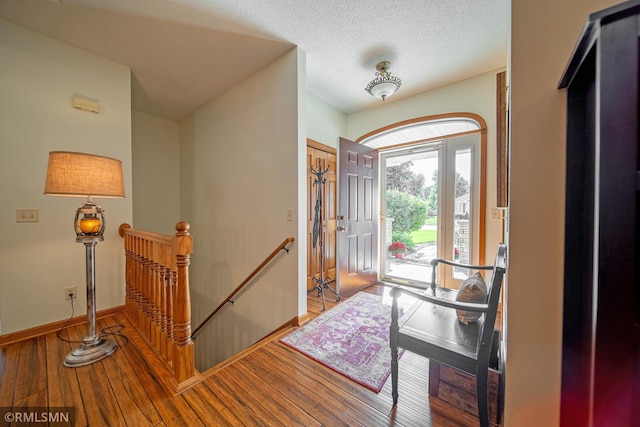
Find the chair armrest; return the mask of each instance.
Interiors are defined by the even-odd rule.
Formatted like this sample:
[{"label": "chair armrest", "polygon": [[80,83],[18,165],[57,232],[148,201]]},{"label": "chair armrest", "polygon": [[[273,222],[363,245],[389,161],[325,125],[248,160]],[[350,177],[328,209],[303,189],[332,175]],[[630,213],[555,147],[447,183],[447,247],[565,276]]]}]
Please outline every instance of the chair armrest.
[{"label": "chair armrest", "polygon": [[494,265],[475,265],[459,263],[452,261],[444,259],[438,258],[433,258],[430,263],[434,268],[438,263],[442,263],[448,265],[476,270],[492,270]]},{"label": "chair armrest", "polygon": [[489,305],[485,304],[462,302],[442,298],[424,293],[419,293],[398,287],[394,287],[390,293],[393,299],[394,306],[397,298],[402,294],[409,295],[417,299],[438,305],[454,309],[484,313],[489,310]]},{"label": "chair armrest", "polygon": [[436,282],[436,278],[437,266],[440,263],[452,266],[457,267],[465,268],[475,270],[492,270],[494,266],[490,265],[477,265],[465,264],[447,260],[439,258],[433,258],[430,263],[432,267],[431,280],[431,288],[433,289],[437,286]]}]

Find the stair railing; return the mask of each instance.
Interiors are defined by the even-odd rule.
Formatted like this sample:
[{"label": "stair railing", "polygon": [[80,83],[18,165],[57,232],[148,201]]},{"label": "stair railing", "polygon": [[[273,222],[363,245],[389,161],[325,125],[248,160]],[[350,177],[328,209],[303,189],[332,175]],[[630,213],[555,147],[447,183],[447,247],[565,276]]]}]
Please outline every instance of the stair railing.
[{"label": "stair railing", "polygon": [[195,339],[195,336],[208,321],[228,303],[233,303],[233,297],[239,293],[253,278],[257,274],[282,250],[289,252],[287,245],[291,243],[295,240],[293,237],[288,237],[279,245],[277,247],[255,270],[224,300],[220,304],[209,316],[196,327],[191,335],[191,339]]},{"label": "stair railing", "polygon": [[[178,222],[175,227],[177,233],[173,236],[160,234],[131,228],[129,224],[122,224],[119,228],[119,235],[123,237],[126,260],[126,285],[125,314],[154,352],[147,352],[144,345],[140,346],[143,355],[149,361],[157,376],[169,391],[174,395],[187,389],[202,379],[195,368],[194,344],[191,338],[191,307],[189,283],[189,273],[190,257],[193,245],[188,222]],[[162,363],[156,363],[158,357]]]}]

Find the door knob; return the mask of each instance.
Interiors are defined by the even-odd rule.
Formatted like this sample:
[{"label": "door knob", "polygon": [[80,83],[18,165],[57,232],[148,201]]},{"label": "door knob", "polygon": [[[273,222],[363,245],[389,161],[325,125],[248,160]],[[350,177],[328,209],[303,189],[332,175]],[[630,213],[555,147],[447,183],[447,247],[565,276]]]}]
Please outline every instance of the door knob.
[{"label": "door knob", "polygon": [[340,232],[345,232],[347,231],[347,227],[343,226],[339,226],[338,228],[337,226],[337,230]]}]

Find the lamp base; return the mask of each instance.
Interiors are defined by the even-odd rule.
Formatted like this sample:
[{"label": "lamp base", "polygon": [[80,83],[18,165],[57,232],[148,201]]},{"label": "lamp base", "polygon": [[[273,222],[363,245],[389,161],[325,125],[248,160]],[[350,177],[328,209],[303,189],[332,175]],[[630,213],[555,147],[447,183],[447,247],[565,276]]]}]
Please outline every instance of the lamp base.
[{"label": "lamp base", "polygon": [[95,340],[95,342],[89,343],[84,343],[79,347],[70,352],[66,357],[63,364],[68,367],[77,367],[90,364],[100,360],[114,353],[118,346],[114,341],[102,338],[100,338]]}]

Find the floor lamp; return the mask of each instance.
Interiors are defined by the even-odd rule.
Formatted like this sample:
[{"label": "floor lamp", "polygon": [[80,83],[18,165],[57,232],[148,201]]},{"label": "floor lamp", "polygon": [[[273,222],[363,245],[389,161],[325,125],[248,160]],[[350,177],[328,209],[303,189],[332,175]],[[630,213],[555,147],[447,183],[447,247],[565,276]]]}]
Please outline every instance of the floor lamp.
[{"label": "floor lamp", "polygon": [[77,367],[90,364],[111,355],[117,348],[117,343],[96,334],[95,275],[95,245],[102,240],[106,223],[103,208],[93,203],[93,198],[104,198],[125,197],[121,161],[114,159],[96,155],[72,152],[55,151],[49,153],[49,157],[44,194],[58,196],[87,197],[87,201],[76,210],[74,224],[76,242],[84,244],[86,253],[87,321],[87,334],[79,347],[71,351],[64,360],[64,366]]}]

